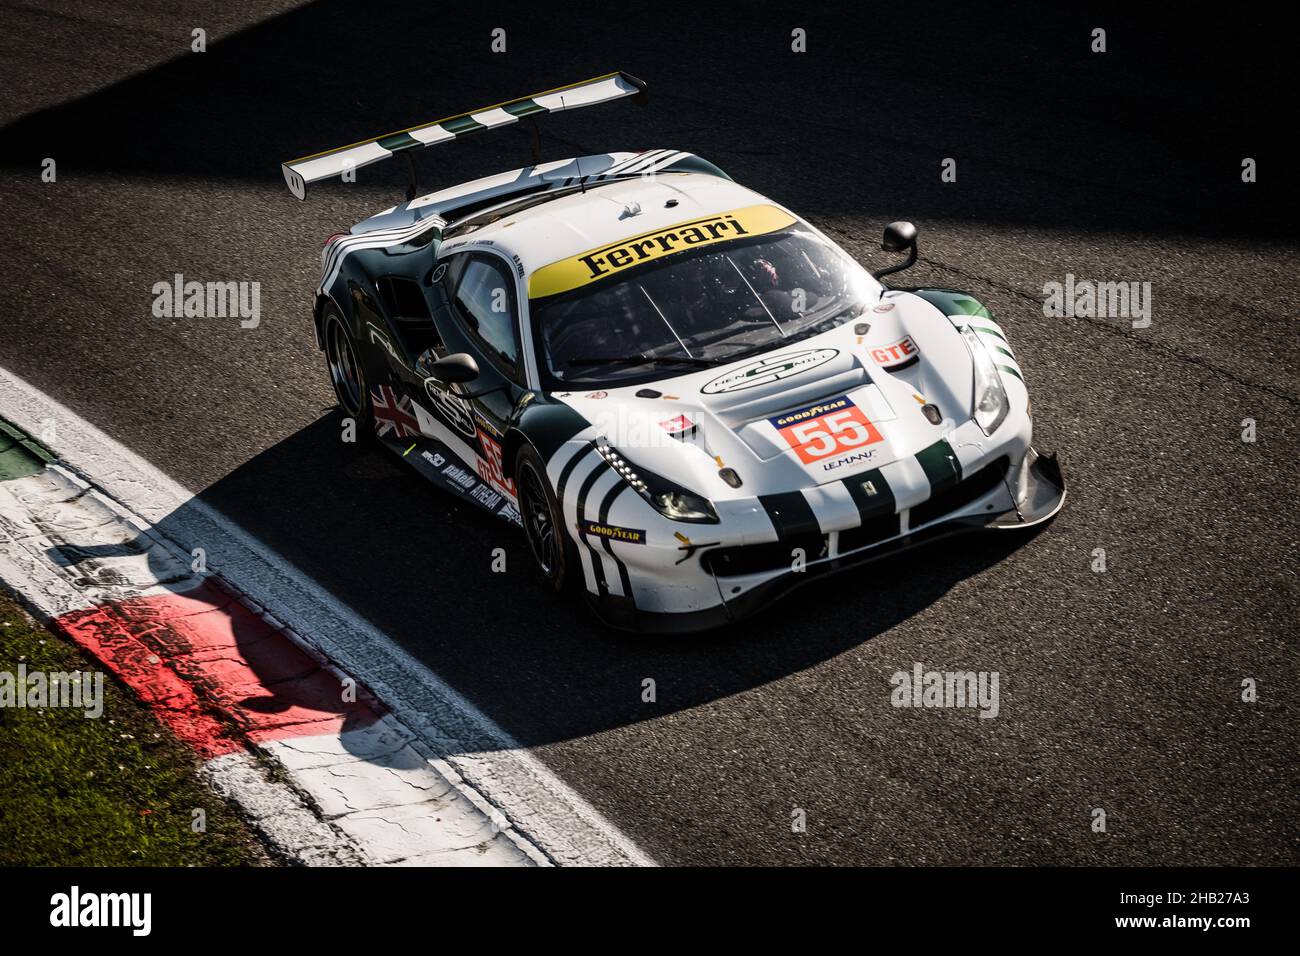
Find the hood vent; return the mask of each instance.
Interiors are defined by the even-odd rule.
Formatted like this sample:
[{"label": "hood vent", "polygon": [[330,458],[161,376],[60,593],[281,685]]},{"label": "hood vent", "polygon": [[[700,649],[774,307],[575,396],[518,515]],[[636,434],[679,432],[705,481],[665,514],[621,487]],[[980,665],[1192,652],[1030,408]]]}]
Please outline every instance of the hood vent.
[{"label": "hood vent", "polygon": [[771,417],[781,412],[853,390],[871,381],[862,367],[855,364],[853,368],[829,377],[819,377],[808,383],[797,387],[790,387],[784,382],[777,382],[766,388],[757,388],[704,398],[704,404],[727,425],[734,429],[754,421]]}]

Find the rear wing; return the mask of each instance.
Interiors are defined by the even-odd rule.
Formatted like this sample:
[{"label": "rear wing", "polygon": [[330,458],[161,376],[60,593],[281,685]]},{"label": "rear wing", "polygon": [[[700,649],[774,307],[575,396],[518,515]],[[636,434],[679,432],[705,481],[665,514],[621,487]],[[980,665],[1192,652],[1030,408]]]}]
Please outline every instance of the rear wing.
[{"label": "rear wing", "polygon": [[[646,83],[621,71],[423,124],[372,139],[306,156],[282,164],[282,171],[290,192],[301,201],[305,198],[307,184],[342,174],[401,153],[418,149],[484,130],[513,124],[524,118],[532,120],[538,115],[559,112],[629,97],[645,98]],[[414,167],[412,159],[412,191],[407,200],[414,198]]]}]

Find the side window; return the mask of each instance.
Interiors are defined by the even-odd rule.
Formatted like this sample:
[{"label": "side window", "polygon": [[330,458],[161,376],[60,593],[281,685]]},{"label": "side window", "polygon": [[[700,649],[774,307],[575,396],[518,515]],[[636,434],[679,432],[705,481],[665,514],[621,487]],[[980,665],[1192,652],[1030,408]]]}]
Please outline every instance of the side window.
[{"label": "side window", "polygon": [[480,342],[485,350],[514,378],[518,378],[520,348],[517,333],[517,312],[513,278],[496,259],[482,256],[470,256],[457,278],[451,298],[455,312],[462,323]]},{"label": "side window", "polygon": [[442,261],[435,269],[433,275],[437,275],[437,269],[445,266],[446,270],[441,279],[449,294],[455,287],[467,263],[471,260],[472,256],[468,254],[456,254]]}]

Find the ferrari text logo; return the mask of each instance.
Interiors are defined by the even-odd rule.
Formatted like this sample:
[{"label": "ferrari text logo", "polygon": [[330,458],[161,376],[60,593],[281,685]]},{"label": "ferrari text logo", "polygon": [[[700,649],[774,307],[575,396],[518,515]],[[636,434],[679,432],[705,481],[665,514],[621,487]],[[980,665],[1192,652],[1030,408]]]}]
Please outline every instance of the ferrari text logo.
[{"label": "ferrari text logo", "polygon": [[675,226],[667,230],[605,248],[579,258],[590,269],[590,278],[595,279],[614,270],[625,268],[684,247],[709,243],[748,234],[743,225],[730,213]]},{"label": "ferrari text logo", "polygon": [[530,298],[539,298],[564,292],[642,264],[681,252],[743,237],[767,233],[792,225],[795,221],[789,214],[772,206],[760,205],[712,215],[676,224],[624,239],[571,258],[552,263],[534,272],[528,281]]}]

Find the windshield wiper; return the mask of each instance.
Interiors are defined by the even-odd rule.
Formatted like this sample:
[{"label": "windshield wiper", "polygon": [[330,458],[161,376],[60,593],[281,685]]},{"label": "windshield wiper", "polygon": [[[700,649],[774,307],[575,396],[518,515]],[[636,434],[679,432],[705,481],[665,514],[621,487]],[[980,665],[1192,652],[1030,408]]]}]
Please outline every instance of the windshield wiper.
[{"label": "windshield wiper", "polygon": [[621,356],[606,357],[584,356],[569,359],[566,364],[571,367],[603,365],[635,365],[657,363],[665,363],[682,364],[697,367],[711,367],[717,364],[717,361],[685,356]]}]

